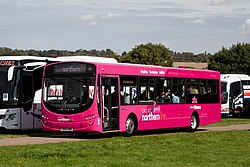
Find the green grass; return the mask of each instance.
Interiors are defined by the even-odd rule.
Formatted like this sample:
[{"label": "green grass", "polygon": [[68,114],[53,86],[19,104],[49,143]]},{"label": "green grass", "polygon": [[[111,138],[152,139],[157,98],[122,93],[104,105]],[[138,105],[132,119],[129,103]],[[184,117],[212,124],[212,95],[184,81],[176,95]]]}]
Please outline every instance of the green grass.
[{"label": "green grass", "polygon": [[[20,137],[35,136],[53,136],[59,133],[50,133],[38,131],[8,131],[6,132],[0,132],[0,139],[3,138],[16,138]],[[250,124],[250,118],[222,118],[220,122],[209,125],[204,126],[225,126],[229,125],[244,124]],[[61,134],[63,134],[62,132]]]},{"label": "green grass", "polygon": [[213,124],[207,125],[205,126],[226,126],[231,125],[246,124],[250,124],[250,118],[222,118],[221,121]]},{"label": "green grass", "polygon": [[85,166],[89,167],[93,166],[104,167],[104,166],[113,167],[119,166],[126,167],[161,167],[172,166],[176,167],[197,166],[207,166],[211,167],[224,166],[238,166],[236,167],[250,166],[250,141],[250,131],[233,131],[229,132],[216,132],[194,133],[169,133],[154,135],[140,135],[127,138],[125,137],[113,136],[100,139],[94,139],[78,142],[21,146],[1,147],[0,158],[0,166],[5,167],[26,166],[24,167],[49,166],[57,167],[64,166]]}]

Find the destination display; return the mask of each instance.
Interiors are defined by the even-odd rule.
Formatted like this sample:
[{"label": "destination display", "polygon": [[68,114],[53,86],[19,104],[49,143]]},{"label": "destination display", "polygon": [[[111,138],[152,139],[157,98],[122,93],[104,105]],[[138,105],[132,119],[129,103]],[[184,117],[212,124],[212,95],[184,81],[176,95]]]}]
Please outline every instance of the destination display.
[{"label": "destination display", "polygon": [[9,60],[0,60],[0,66],[14,66],[15,65],[15,61]]},{"label": "destination display", "polygon": [[93,65],[81,63],[64,63],[60,64],[56,64],[51,66],[46,69],[46,73],[49,74],[49,73],[60,74],[64,74],[71,73],[69,74],[78,73],[95,73],[95,66]]}]

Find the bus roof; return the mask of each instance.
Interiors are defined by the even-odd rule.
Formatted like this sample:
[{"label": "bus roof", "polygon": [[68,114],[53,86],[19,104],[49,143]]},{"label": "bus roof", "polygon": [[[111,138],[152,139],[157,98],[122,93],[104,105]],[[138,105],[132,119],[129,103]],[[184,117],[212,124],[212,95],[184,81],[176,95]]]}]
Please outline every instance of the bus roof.
[{"label": "bus roof", "polygon": [[[179,78],[177,77],[186,78],[198,78],[215,79],[219,80],[220,78],[220,73],[217,71],[206,70],[198,69],[186,69],[180,68],[166,67],[150,65],[135,64],[123,63],[117,63],[109,64],[105,63],[88,61],[82,60],[69,60],[63,62],[85,62],[95,64],[97,67],[97,69],[100,74],[111,75],[130,75],[151,76],[174,77]],[[48,66],[52,65],[53,64],[49,64]]]},{"label": "bus roof", "polygon": [[31,56],[0,56],[0,60],[14,60],[18,61],[23,60],[37,60],[41,61],[40,60],[44,61],[48,60],[52,60],[56,61],[56,58],[49,57],[45,57]]},{"label": "bus roof", "polygon": [[0,60],[17,60],[15,61],[24,60],[36,60],[40,61],[40,60],[44,61],[48,60],[55,61],[68,61],[77,60],[89,62],[93,62],[110,63],[118,63],[118,61],[114,58],[103,57],[91,56],[67,56],[52,58],[54,57],[47,57],[29,56],[0,56]]},{"label": "bus roof", "polygon": [[246,74],[221,74],[221,81],[233,82],[243,80],[250,80],[250,76]]},{"label": "bus roof", "polygon": [[60,61],[68,61],[77,60],[89,62],[93,62],[108,63],[118,63],[118,61],[114,58],[105,57],[89,56],[65,56],[61,57],[56,58]]}]

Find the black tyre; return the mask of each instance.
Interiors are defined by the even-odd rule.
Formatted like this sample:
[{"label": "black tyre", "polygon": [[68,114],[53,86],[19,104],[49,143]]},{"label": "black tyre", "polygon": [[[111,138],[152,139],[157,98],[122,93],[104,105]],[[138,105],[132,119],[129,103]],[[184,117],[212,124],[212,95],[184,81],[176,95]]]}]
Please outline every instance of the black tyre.
[{"label": "black tyre", "polygon": [[135,119],[131,116],[129,116],[126,121],[126,127],[125,136],[129,137],[130,136],[131,136],[136,132],[137,128],[137,124]]},{"label": "black tyre", "polygon": [[190,121],[190,125],[189,130],[193,132],[196,131],[199,126],[199,120],[197,115],[195,114],[194,113],[191,117]]}]

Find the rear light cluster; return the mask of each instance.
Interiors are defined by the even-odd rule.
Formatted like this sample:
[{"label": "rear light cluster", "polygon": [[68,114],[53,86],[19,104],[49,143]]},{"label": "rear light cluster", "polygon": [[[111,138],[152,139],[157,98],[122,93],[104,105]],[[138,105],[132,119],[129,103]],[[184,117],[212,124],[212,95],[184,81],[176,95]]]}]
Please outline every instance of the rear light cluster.
[{"label": "rear light cluster", "polygon": [[222,109],[221,112],[228,113],[229,113],[229,109]]},{"label": "rear light cluster", "polygon": [[92,115],[85,117],[85,121],[86,121],[90,122],[87,124],[90,126],[92,126],[96,117],[95,115]]},{"label": "rear light cluster", "polygon": [[242,107],[237,107],[236,106],[235,111],[239,111],[243,109]]}]

